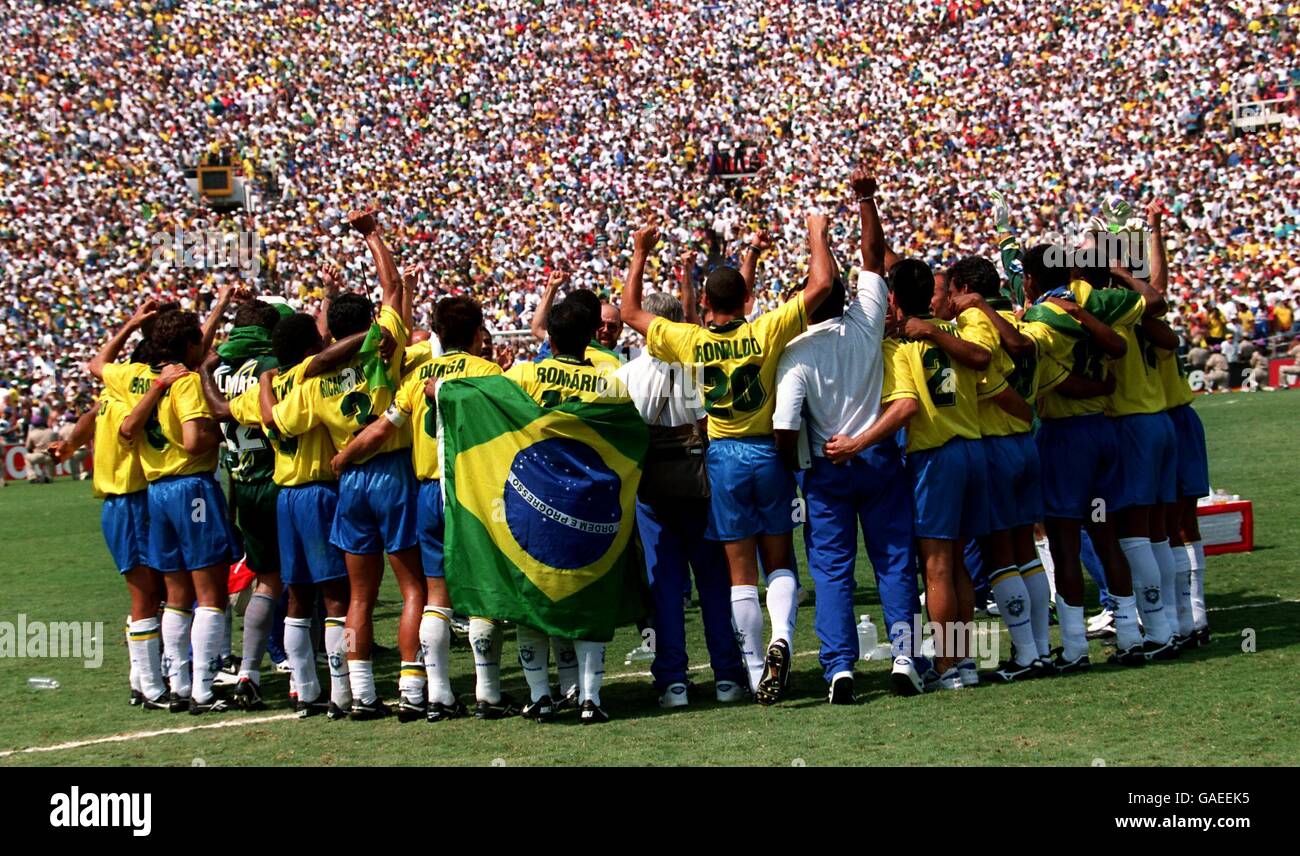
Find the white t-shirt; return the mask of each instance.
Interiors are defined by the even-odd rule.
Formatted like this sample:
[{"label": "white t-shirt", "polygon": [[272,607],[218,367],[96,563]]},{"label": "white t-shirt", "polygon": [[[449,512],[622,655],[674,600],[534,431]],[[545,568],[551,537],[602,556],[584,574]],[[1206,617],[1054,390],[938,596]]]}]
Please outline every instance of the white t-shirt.
[{"label": "white t-shirt", "polygon": [[800,429],[806,415],[812,455],[824,457],[823,446],[834,435],[856,436],[866,430],[878,419],[883,378],[881,351],[888,296],[887,284],[878,274],[859,272],[856,294],[842,316],[813,325],[786,347],[778,362],[776,402],[772,425],[779,430]]},{"label": "white t-shirt", "polygon": [[643,420],[649,425],[665,427],[677,427],[697,422],[706,415],[698,386],[691,378],[684,377],[685,372],[682,366],[673,366],[652,357],[645,350],[640,355],[621,366],[615,373],[625,386]]}]

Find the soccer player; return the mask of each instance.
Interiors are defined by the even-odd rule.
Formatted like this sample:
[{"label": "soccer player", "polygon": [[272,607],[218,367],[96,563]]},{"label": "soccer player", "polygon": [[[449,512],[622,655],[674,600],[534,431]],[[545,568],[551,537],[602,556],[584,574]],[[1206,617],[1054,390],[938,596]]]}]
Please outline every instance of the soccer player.
[{"label": "soccer player", "polygon": [[[569,293],[564,300],[576,300],[587,313],[590,332],[589,342],[584,357],[597,366],[609,366],[617,370],[622,361],[618,354],[613,350],[622,331],[623,323],[616,308],[609,304],[603,303],[594,292],[584,289],[578,289]],[[563,271],[553,271],[548,278],[544,291],[530,323],[530,330],[535,338],[543,341],[536,359],[541,360],[554,355],[547,335],[550,311],[553,307],[558,290],[569,278]]]},{"label": "soccer player", "polygon": [[929,664],[915,658],[912,619],[920,612],[909,492],[899,443],[893,436],[857,454],[830,457],[825,448],[835,437],[850,438],[866,432],[879,417],[884,368],[880,356],[889,301],[888,287],[883,277],[888,253],[875,201],[876,180],[860,168],[850,178],[860,208],[862,265],[855,294],[846,310],[844,283],[837,271],[829,297],[810,315],[810,329],[789,344],[779,359],[773,427],[777,446],[790,469],[796,469],[800,427],[806,424],[812,464],[803,475],[802,488],[807,507],[806,536],[810,571],[817,589],[815,628],[821,643],[820,659],[832,704],[851,704],[854,700],[853,666],[859,655],[853,600],[859,524],[877,581],[887,631],[895,652],[891,683],[898,694],[913,695],[923,691],[922,676]]},{"label": "soccer player", "polygon": [[[608,363],[597,367],[589,357],[592,320],[590,309],[571,297],[552,307],[547,320],[548,339],[553,355],[536,362],[518,362],[504,374],[543,407],[557,406],[567,401],[631,402],[624,386]],[[548,636],[533,628],[517,625],[517,639],[521,662],[530,691],[530,704],[523,709],[524,716],[540,721],[551,719],[556,709],[550,691],[548,659]],[[597,724],[609,721],[608,713],[601,707],[600,694],[604,672],[605,643],[587,640],[573,640],[579,690],[579,716],[581,724]]]},{"label": "soccer player", "polygon": [[[448,592],[443,565],[444,523],[436,400],[437,387],[442,381],[502,374],[499,366],[476,355],[481,350],[484,331],[480,305],[468,296],[446,297],[437,303],[435,326],[441,351],[403,378],[390,408],[333,458],[332,465],[337,473],[349,467],[353,460],[366,458],[409,423],[412,427],[411,459],[419,484],[417,523],[427,594],[419,632],[427,680],[427,704],[413,705],[404,698],[398,713],[403,722],[419,717],[435,722],[466,715],[465,706],[457,700],[450,683],[450,649],[453,606]],[[469,637],[474,654],[477,679],[475,716],[481,719],[496,719],[519,712],[511,699],[500,691],[501,626],[494,620],[471,616]]]},{"label": "soccer player", "polygon": [[[344,552],[351,589],[346,629],[354,644],[347,654],[352,700],[352,720],[372,720],[392,713],[376,692],[371,655],[373,640],[373,612],[381,580],[385,551],[397,579],[403,600],[398,639],[402,663],[399,690],[403,698],[418,706],[423,703],[425,675],[419,654],[419,622],[426,597],[424,578],[420,565],[416,517],[417,487],[410,459],[411,430],[407,426],[385,441],[373,455],[358,459],[340,478],[338,503],[329,540]],[[336,449],[344,450],[367,425],[378,419],[393,401],[395,379],[402,363],[408,332],[401,318],[402,282],[372,210],[352,213],[349,224],[363,236],[378,268],[383,300],[375,327],[372,301],[360,294],[342,294],[329,306],[327,324],[336,340],[369,330],[373,334],[358,357],[339,370],[295,385],[273,408],[274,428],[282,438],[297,437],[322,424],[328,429]],[[378,330],[387,331],[397,344],[392,356],[386,360],[377,353]]]},{"label": "soccer player", "polygon": [[[220,666],[220,650],[227,599],[227,579],[233,541],[226,514],[225,498],[214,477],[221,437],[201,389],[198,376],[189,370],[169,387],[154,407],[146,397],[165,364],[182,363],[187,369],[197,366],[203,355],[204,334],[194,313],[168,310],[154,318],[150,336],[152,365],[112,363],[125,338],[120,335],[109,341],[89,365],[90,372],[103,379],[108,394],[131,405],[148,418],[139,452],[143,471],[148,482],[149,564],[164,574],[167,604],[161,627],[171,691],[169,709],[197,714],[228,710],[228,702],[213,695],[213,680]],[[192,681],[187,657],[192,650],[194,659]]]},{"label": "soccer player", "polygon": [[[712,536],[724,542],[729,565],[733,620],[755,697],[761,703],[774,704],[787,689],[797,606],[797,583],[793,568],[795,481],[777,453],[772,431],[778,361],[786,345],[807,328],[809,314],[820,306],[832,290],[833,264],[826,235],[827,217],[813,214],[807,220],[812,258],[806,287],[779,308],[748,322],[742,314],[751,290],[741,272],[727,267],[716,268],[705,281],[704,300],[712,318],[708,328],[655,316],[643,309],[640,278],[629,278],[623,297],[623,321],[645,337],[650,355],[667,363],[690,368],[699,378],[709,419],[708,473],[711,486]],[[757,588],[759,551],[767,568],[767,604],[772,626],[771,642],[763,648],[763,615]],[[633,265],[643,265],[659,239],[657,228],[649,224],[636,232]]]},{"label": "soccer player", "polygon": [[[260,666],[272,627],[276,603],[282,594],[276,516],[278,487],[272,478],[276,459],[258,420],[252,424],[222,422],[225,440],[220,458],[229,475],[231,511],[244,548],[246,565],[256,576],[255,588],[244,612],[242,657],[233,696],[236,705],[245,711],[265,708],[260,696]],[[282,314],[278,307],[252,299],[237,308],[229,338],[217,348],[218,361],[212,376],[222,399],[230,400],[256,385],[264,372],[279,365],[272,353],[271,335]]]}]

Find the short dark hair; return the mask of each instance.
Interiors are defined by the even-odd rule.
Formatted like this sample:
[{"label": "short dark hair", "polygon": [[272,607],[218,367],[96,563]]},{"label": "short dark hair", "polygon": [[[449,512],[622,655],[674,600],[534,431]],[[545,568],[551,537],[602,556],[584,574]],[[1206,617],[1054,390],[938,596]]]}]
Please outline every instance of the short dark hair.
[{"label": "short dark hair", "polygon": [[748,288],[743,277],[737,269],[724,266],[716,268],[709,273],[705,281],[705,292],[711,309],[715,312],[733,314],[743,311]]},{"label": "short dark hair", "polygon": [[436,304],[434,329],[444,349],[467,349],[471,347],[479,328],[483,326],[483,313],[477,301],[467,296],[450,296],[442,299]]},{"label": "short dark hair", "polygon": [[374,315],[374,306],[370,299],[358,293],[348,293],[339,296],[331,302],[327,315],[327,322],[330,333],[337,340],[367,330],[372,323]]},{"label": "short dark hair", "polygon": [[198,317],[194,312],[177,310],[172,310],[156,315],[150,337],[153,362],[183,362],[191,345],[199,345],[202,341],[202,332]]},{"label": "short dark hair", "polygon": [[896,305],[908,316],[928,314],[934,294],[935,279],[930,267],[921,259],[907,258],[899,261],[890,269],[888,278],[890,289],[894,292]]},{"label": "short dark hair", "polygon": [[143,339],[132,355],[131,362],[153,363],[152,347],[149,343],[155,321],[159,314],[181,309],[179,301],[167,301],[157,305],[155,313],[144,321],[140,328]]},{"label": "short dark hair", "polygon": [[950,287],[969,290],[986,298],[999,297],[1001,281],[994,264],[983,257],[975,256],[966,256],[950,266],[948,270],[948,282]]},{"label": "short dark hair", "polygon": [[280,318],[280,314],[272,305],[256,300],[251,300],[239,305],[234,315],[233,326],[240,327],[260,326],[269,331],[274,329]]},{"label": "short dark hair", "polygon": [[[809,316],[809,323],[818,323],[842,316],[844,311],[846,300],[846,291],[842,277],[837,273],[832,279],[829,293],[826,297]],[[793,299],[794,295],[806,289],[808,281],[806,277],[790,290],[789,299]]]},{"label": "short dark hair", "polygon": [[583,357],[591,338],[588,310],[579,303],[567,299],[552,307],[547,320],[548,324],[547,329],[553,352],[558,355],[577,357]]},{"label": "short dark hair", "polygon": [[272,352],[282,368],[288,368],[302,361],[307,355],[319,351],[323,345],[315,318],[305,313],[297,313],[279,321],[271,332]]},{"label": "short dark hair", "polygon": [[1032,277],[1044,293],[1069,285],[1070,272],[1067,268],[1056,265],[1047,265],[1046,260],[1046,255],[1054,250],[1064,258],[1064,250],[1058,246],[1046,244],[1042,244],[1032,247],[1025,255],[1023,261],[1023,269],[1026,274]]},{"label": "short dark hair", "polygon": [[564,302],[572,302],[581,308],[589,317],[588,327],[592,336],[601,324],[601,299],[591,290],[579,289],[568,294]]}]

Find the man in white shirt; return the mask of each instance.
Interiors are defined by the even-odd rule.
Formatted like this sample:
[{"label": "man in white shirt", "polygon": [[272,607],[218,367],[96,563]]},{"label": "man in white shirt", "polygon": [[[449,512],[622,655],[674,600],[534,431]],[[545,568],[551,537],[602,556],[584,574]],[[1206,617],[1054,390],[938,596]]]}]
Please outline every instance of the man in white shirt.
[{"label": "man in white shirt", "polygon": [[890,438],[858,454],[844,455],[837,441],[862,435],[879,420],[883,370],[881,351],[889,299],[884,276],[887,252],[874,199],[876,182],[859,169],[850,180],[858,197],[862,231],[862,266],[854,298],[845,309],[844,286],[838,275],[831,294],[811,317],[809,330],[790,343],[778,362],[776,407],[773,422],[778,448],[793,468],[799,428],[806,424],[812,453],[811,467],[804,473],[802,485],[807,509],[806,532],[810,570],[817,592],[815,629],[821,642],[820,658],[833,704],[853,703],[853,666],[859,655],[853,600],[859,522],[876,577],[886,624],[895,653],[893,684],[896,692],[907,695],[922,693],[928,664],[914,654],[911,624],[919,609],[910,497],[898,442]]},{"label": "man in white shirt", "polygon": [[[707,496],[652,496],[644,489],[637,501],[637,523],[644,551],[654,613],[654,660],[651,669],[663,708],[688,705],[687,659],[683,594],[688,588],[690,569],[694,570],[705,637],[715,678],[716,699],[722,703],[745,699],[748,678],[732,628],[729,577],[723,543],[705,537],[713,529],[709,521],[711,502]],[[616,370],[644,421],[651,427],[652,442],[659,431],[698,424],[706,415],[698,386],[683,366],[671,366],[643,352]],[[643,305],[645,310],[674,322],[683,320],[682,304],[666,293],[646,294]],[[654,467],[657,450],[652,448],[646,467]]]}]

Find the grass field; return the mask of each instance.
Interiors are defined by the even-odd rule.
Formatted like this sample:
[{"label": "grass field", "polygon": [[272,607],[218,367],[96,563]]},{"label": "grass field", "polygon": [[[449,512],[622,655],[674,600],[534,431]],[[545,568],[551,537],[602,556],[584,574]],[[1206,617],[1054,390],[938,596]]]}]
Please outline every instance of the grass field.
[{"label": "grass field", "polygon": [[[99,529],[99,506],[86,483],[12,484],[0,493],[0,621],[103,621],[107,640],[102,668],[88,669],[74,659],[0,659],[0,765],[684,765],[1003,764],[1028,765],[1294,765],[1300,763],[1300,681],[1300,577],[1292,550],[1299,539],[1295,447],[1300,393],[1221,394],[1197,400],[1209,437],[1212,485],[1255,501],[1256,551],[1210,558],[1206,584],[1215,644],[1170,663],[1134,670],[1102,666],[1086,675],[905,699],[888,694],[886,662],[859,663],[857,707],[827,706],[809,605],[800,611],[791,698],[775,707],[716,705],[708,669],[694,671],[696,704],[669,713],[658,709],[645,665],[623,666],[623,655],[640,640],[627,628],[610,644],[604,704],[615,720],[601,727],[580,727],[574,715],[543,727],[523,720],[424,723],[299,721],[288,712],[286,677],[265,672],[263,692],[272,709],[199,718],[144,711],[126,705],[127,654],[119,628],[128,603],[123,585],[112,571]],[[393,645],[399,603],[390,574],[377,611],[377,639]],[[859,609],[882,621],[873,580],[864,556],[859,562]],[[517,698],[527,695],[508,632],[502,682]],[[467,648],[457,648],[456,690],[472,694],[472,665]],[[390,698],[396,692],[396,654],[376,662],[377,679]],[[687,615],[693,663],[706,663],[697,610]],[[55,676],[63,686],[54,692],[27,689],[29,676]],[[123,739],[37,752],[13,751],[113,737]],[[1243,653],[1242,633],[1255,633],[1256,652]]]}]

